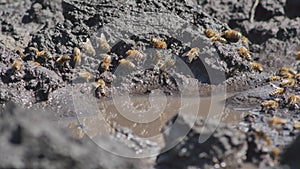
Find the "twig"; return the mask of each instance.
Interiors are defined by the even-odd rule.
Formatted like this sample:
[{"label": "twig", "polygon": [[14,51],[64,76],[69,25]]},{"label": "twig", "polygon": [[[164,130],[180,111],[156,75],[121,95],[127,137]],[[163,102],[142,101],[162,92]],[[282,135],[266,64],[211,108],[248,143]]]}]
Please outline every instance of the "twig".
[{"label": "twig", "polygon": [[250,23],[254,22],[255,12],[257,5],[258,7],[259,1],[260,0],[255,0],[255,1],[252,7],[250,15]]}]

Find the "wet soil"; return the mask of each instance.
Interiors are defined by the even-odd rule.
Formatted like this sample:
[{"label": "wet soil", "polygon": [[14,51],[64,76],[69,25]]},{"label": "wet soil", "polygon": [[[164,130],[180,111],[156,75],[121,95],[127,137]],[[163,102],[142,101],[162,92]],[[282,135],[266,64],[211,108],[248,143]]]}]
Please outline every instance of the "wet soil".
[{"label": "wet soil", "polygon": [[[299,148],[299,124],[300,119],[298,102],[291,104],[289,100],[290,96],[299,94],[299,83],[297,78],[294,85],[284,87],[284,92],[276,96],[269,96],[281,82],[269,82],[267,78],[278,74],[280,67],[284,66],[299,71],[299,64],[295,57],[300,48],[300,15],[298,11],[300,3],[295,0],[239,1],[231,0],[209,1],[179,1],[167,2],[158,0],[140,1],[110,1],[49,0],[19,1],[5,0],[0,2],[0,82],[1,136],[0,155],[0,168],[201,168],[245,168],[246,164],[259,168],[282,168],[282,164],[293,168],[299,168],[299,164],[292,160],[298,153],[292,150]],[[227,29],[236,29],[252,42],[248,44],[241,39],[224,43],[211,41],[204,33],[204,29],[212,29],[220,33]],[[258,71],[251,66],[250,62],[239,55],[236,49],[248,46],[253,60],[263,65],[263,72]],[[156,153],[154,157],[141,160],[119,157],[105,151],[115,150],[125,156],[131,158]],[[151,41],[151,37],[162,38],[168,47],[159,50]],[[261,108],[261,103],[267,100],[274,100],[278,102],[278,108],[272,109]],[[191,61],[185,55],[192,47],[199,47],[200,53]],[[143,57],[130,58],[126,52],[130,49],[135,49],[143,53]],[[72,51],[77,46],[82,52],[81,61],[77,63]],[[99,40],[104,34],[111,49],[105,50]],[[111,62],[105,71],[102,66],[106,55],[111,56]],[[178,134],[186,128],[191,128],[182,141],[178,140]],[[47,50],[48,54],[42,58],[30,47],[34,47],[40,51]],[[199,137],[213,133],[206,142],[200,144]],[[106,83],[104,87],[96,83],[100,78]],[[178,141],[171,150],[165,151],[174,141]],[[120,64],[121,59],[126,59],[131,64]],[[62,62],[58,61],[63,55],[69,58]],[[88,72],[91,76],[81,77],[82,72]],[[275,116],[285,122],[273,122]],[[172,128],[173,121],[178,121],[179,125]],[[16,60],[20,60],[22,66],[17,67]],[[195,126],[191,119],[197,120]]]}]

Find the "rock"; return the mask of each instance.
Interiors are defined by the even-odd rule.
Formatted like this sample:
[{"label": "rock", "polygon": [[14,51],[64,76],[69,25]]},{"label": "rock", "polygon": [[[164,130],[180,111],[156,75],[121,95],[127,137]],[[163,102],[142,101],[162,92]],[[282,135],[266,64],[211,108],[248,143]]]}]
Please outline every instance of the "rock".
[{"label": "rock", "polygon": [[[181,139],[180,143],[175,146],[171,150],[164,152],[157,157],[157,168],[210,168],[218,166],[237,168],[241,165],[246,158],[247,145],[245,141],[247,136],[242,132],[227,125],[219,123],[215,121],[206,122],[199,117],[193,126],[194,116],[183,115],[182,116],[174,117],[173,122],[176,120],[177,125],[164,134],[166,145],[172,145]],[[208,135],[213,134],[205,142],[201,143],[199,137]],[[181,132],[187,129],[191,129],[184,138],[180,137],[182,133]],[[171,121],[166,128],[171,127]]]}]

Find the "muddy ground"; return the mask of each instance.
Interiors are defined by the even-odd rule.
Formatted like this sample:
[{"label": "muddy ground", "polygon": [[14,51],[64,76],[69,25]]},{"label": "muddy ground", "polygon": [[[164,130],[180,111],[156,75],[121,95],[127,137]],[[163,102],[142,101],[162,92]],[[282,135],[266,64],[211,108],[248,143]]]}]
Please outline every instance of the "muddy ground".
[{"label": "muddy ground", "polygon": [[[2,0],[0,4],[0,24],[1,28],[0,41],[0,104],[1,108],[0,121],[1,140],[0,149],[0,168],[193,168],[245,168],[249,165],[253,168],[280,168],[284,166],[296,169],[300,167],[296,159],[299,154],[299,130],[300,126],[299,99],[292,103],[288,97],[299,94],[299,76],[296,75],[300,68],[296,56],[300,48],[300,3],[296,0],[238,1],[234,0],[200,1],[191,0],[167,2],[158,0],[140,1],[102,1],[90,0],[86,1],[72,0],[26,0],[22,1]],[[178,113],[181,108],[177,101],[183,95],[189,98],[197,97],[213,98],[215,93],[221,93],[226,89],[227,94],[219,101],[226,106],[226,110],[215,110],[214,116],[228,116],[233,110],[240,118],[219,124],[217,118],[206,121],[200,106],[201,116],[193,123],[196,118],[188,109],[182,114]],[[169,107],[159,119],[147,124],[138,124],[124,119],[112,101],[127,95],[137,98],[135,104],[141,108],[148,108],[153,102],[159,109],[164,100],[161,96],[167,96],[171,101],[167,102]],[[207,29],[212,29],[219,33],[229,29],[237,30],[250,40],[224,38],[228,42],[212,41],[203,33]],[[290,71],[292,84],[282,84],[286,77],[279,71],[281,67],[288,67],[296,72]],[[157,155],[141,159],[120,157],[107,151],[113,149],[122,154],[131,157],[153,153]],[[166,44],[166,48],[160,49],[151,42],[151,37],[162,38]],[[279,105],[274,108],[261,108],[261,102],[274,99]],[[192,47],[198,47],[201,52],[194,58],[190,59],[185,55]],[[251,58],[242,58],[236,50],[242,47],[249,48]],[[144,54],[132,58],[126,54],[129,49],[136,49]],[[99,40],[104,34],[110,47],[108,51]],[[200,144],[198,138],[202,135],[210,135],[212,130],[212,136],[205,142]],[[81,60],[76,59],[73,50],[77,46],[81,51]],[[179,137],[181,130],[191,128],[181,142]],[[285,90],[276,95],[269,95],[281,85]],[[146,138],[158,133],[162,136],[160,141]],[[268,78],[277,74],[281,76],[279,81],[268,81]],[[262,64],[263,71],[252,66],[253,61]],[[103,66],[104,58],[110,55],[111,63]],[[174,142],[178,141],[170,151],[163,151]],[[154,100],[142,101],[145,96],[153,96]],[[38,51],[47,50],[46,54],[38,56]],[[180,124],[174,128],[170,127],[176,120]],[[96,84],[100,79],[104,81],[105,85]],[[105,146],[104,150],[98,146],[97,142]],[[148,115],[144,115],[141,120],[147,119]],[[132,117],[130,109],[127,114]]]}]

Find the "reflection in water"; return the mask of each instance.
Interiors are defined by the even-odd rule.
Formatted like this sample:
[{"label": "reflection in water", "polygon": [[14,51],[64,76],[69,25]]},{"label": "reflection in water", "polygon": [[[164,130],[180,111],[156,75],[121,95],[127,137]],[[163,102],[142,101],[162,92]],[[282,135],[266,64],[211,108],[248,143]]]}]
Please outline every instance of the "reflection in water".
[{"label": "reflection in water", "polygon": [[[161,131],[167,121],[168,121],[178,113],[189,114],[193,114],[193,108],[199,106],[198,115],[204,118],[207,118],[211,105],[212,98],[208,97],[200,98],[200,103],[193,98],[182,98],[174,96],[167,96],[167,103],[164,110],[161,111],[157,118],[152,121],[148,123],[139,123],[135,121],[125,118],[117,109],[112,100],[98,100],[97,102],[96,108],[88,110],[95,110],[95,112],[83,112],[83,108],[81,111],[81,115],[78,116],[78,120],[74,118],[68,119],[62,119],[58,122],[60,126],[68,128],[72,130],[74,134],[78,137],[82,137],[82,129],[91,138],[107,134],[108,135],[114,131],[114,127],[119,125],[125,127],[129,128],[137,135],[144,138],[148,138],[162,134]],[[223,122],[232,124],[237,125],[245,115],[247,112],[239,111],[235,111],[231,109],[224,109],[225,101],[220,101],[218,105],[213,105],[215,111],[216,107],[217,107],[224,112],[216,113],[212,118],[217,119],[221,117],[222,121]],[[140,110],[150,109],[152,105],[150,103],[148,97],[142,96],[136,96],[130,98],[131,105],[134,107],[136,112]],[[146,111],[142,111],[141,115],[147,119],[147,115],[143,114]],[[183,99],[185,103],[190,103],[187,105],[182,105]],[[185,110],[185,112],[180,112],[181,110]],[[191,111],[188,111],[190,107]]]}]

